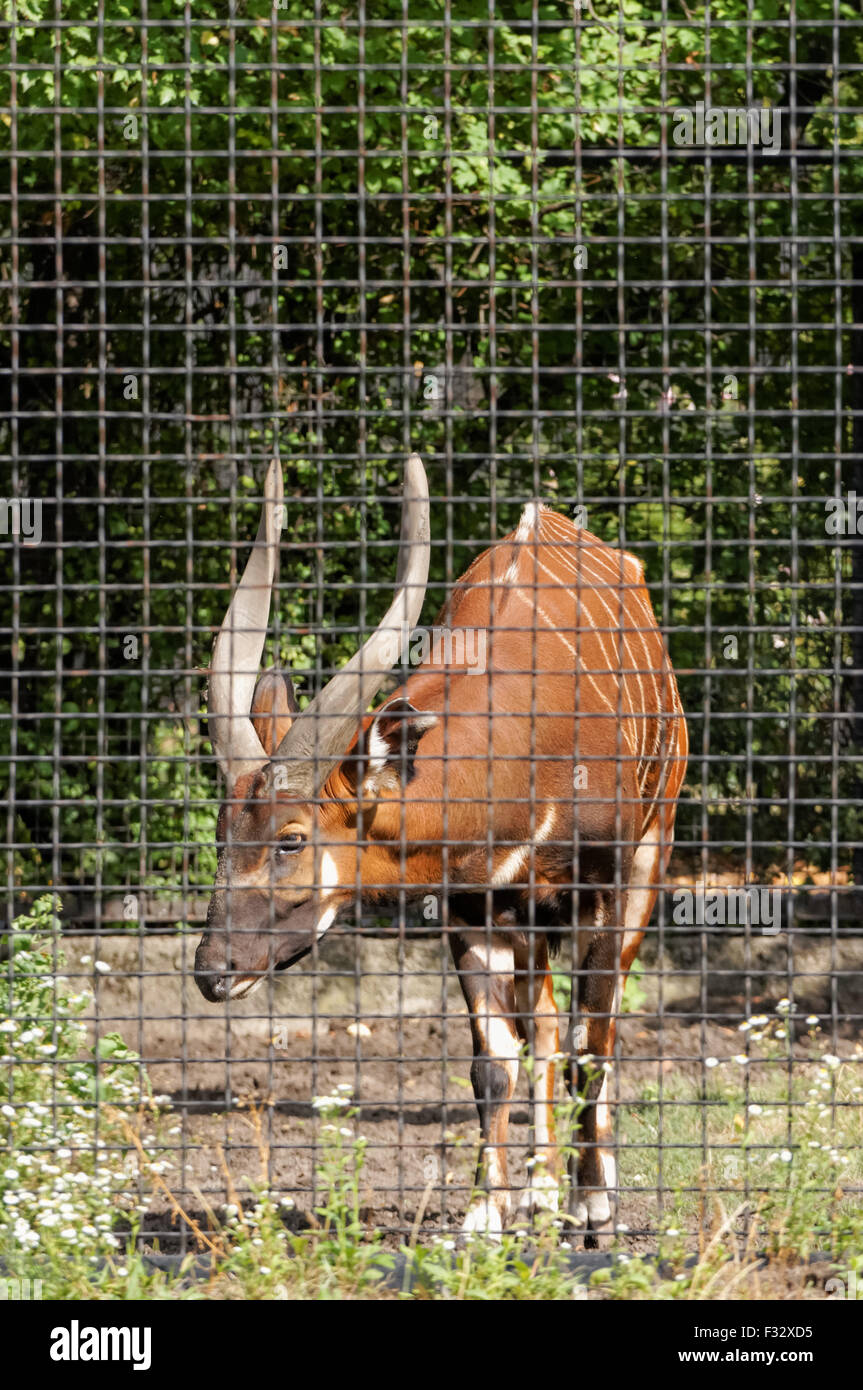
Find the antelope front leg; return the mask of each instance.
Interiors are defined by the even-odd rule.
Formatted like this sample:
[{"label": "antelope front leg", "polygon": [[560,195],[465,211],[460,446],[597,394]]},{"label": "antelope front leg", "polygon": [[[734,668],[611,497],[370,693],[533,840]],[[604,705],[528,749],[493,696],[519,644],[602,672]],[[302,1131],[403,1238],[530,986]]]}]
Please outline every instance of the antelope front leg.
[{"label": "antelope front leg", "polygon": [[515,953],[517,1018],[519,1032],[531,1048],[533,1063],[530,1088],[533,1138],[529,1181],[519,1197],[518,1209],[521,1215],[528,1217],[540,1209],[556,1212],[559,1204],[560,1162],[555,1133],[554,1110],[555,1061],[559,1045],[558,1011],[554,998],[546,937],[539,935],[532,949],[529,941]]},{"label": "antelope front leg", "polygon": [[470,1016],[474,1058],[471,1068],[471,1079],[480,1120],[481,1147],[475,1185],[481,1193],[472,1203],[462,1226],[465,1232],[479,1231],[498,1237],[510,1219],[511,1206],[506,1149],[510,1105],[517,1081],[519,1045],[515,1025],[514,957],[511,945],[501,936],[480,931],[462,932],[451,936],[451,949]]}]

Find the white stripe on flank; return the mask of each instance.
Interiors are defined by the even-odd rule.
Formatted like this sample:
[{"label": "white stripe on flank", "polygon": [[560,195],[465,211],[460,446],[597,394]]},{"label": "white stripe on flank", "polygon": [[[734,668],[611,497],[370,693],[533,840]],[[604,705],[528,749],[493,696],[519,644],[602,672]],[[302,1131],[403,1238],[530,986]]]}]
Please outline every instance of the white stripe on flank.
[{"label": "white stripe on flank", "polygon": [[526,865],[533,846],[548,839],[551,834],[555,817],[556,808],[552,805],[547,808],[542,824],[537,828],[533,841],[528,844],[516,847],[510,850],[501,864],[495,870],[492,876],[492,884],[496,886],[513,882]]},{"label": "white stripe on flank", "polygon": [[[596,561],[599,566],[607,566],[608,587],[615,587],[627,597],[631,598],[640,609],[646,621],[645,628],[650,631],[655,630],[655,617],[649,603],[640,591],[645,587],[644,573],[639,561],[624,552],[613,552],[621,555],[638,567],[638,580],[636,584],[623,585],[619,570],[613,564],[611,557],[594,547],[583,552],[587,557]],[[645,629],[634,628],[643,638]]]},{"label": "white stripe on flank", "polygon": [[[613,590],[619,596],[621,609],[625,597],[633,597],[639,605],[647,621],[646,626],[649,631],[655,628],[655,620],[640,596],[629,588],[625,588],[619,581],[617,585],[610,581],[614,576],[610,575],[606,576],[587,573],[582,564],[577,566],[564,547],[558,545],[553,548],[562,552],[559,558],[565,565],[568,571],[580,579],[590,581],[586,584],[582,583],[581,588],[588,588],[604,601],[601,589],[596,587],[597,581],[608,578],[602,587]],[[593,550],[583,549],[579,553],[579,558],[583,561],[589,558],[599,560],[606,560]],[[647,655],[647,650],[644,629],[634,627],[623,631],[630,631],[640,636]],[[609,605],[605,603],[606,610],[611,612]],[[616,576],[620,580],[620,575]]]},{"label": "white stripe on flank", "polygon": [[676,713],[668,720],[669,731],[663,766],[658,778],[654,795],[642,821],[643,827],[648,827],[654,808],[667,785],[673,759],[677,752],[679,744],[679,722],[682,715],[682,706],[672,683],[672,697],[676,706]]},{"label": "white stripe on flank", "polygon": [[[618,712],[615,706],[607,697],[590,672],[584,665],[572,643],[568,640],[538,603],[533,603],[521,589],[517,589],[513,592],[525,603],[529,605],[538,617],[542,619],[548,627],[568,649],[574,658],[576,665],[590,682],[599,697],[613,715],[617,716]],[[628,744],[631,755],[635,756],[635,749]]]},{"label": "white stripe on flank", "polygon": [[[640,750],[636,776],[640,789],[646,775],[648,758],[646,744],[648,715],[642,674],[652,674],[655,692],[661,709],[660,673],[652,670],[646,635],[646,631],[655,631],[655,618],[638,589],[644,584],[643,568],[637,558],[623,551],[606,554],[599,546],[589,546],[569,541],[553,547],[562,552],[557,558],[567,571],[588,584],[609,615],[611,629],[616,626],[613,611],[596,583],[604,578],[606,588],[616,588],[622,611],[625,597],[631,595],[646,620],[646,628],[622,628],[622,651],[628,655],[639,687],[641,714],[630,721],[635,727],[635,741]],[[639,635],[644,655],[644,673],[626,639],[629,632]],[[627,564],[637,575],[637,585],[625,584],[626,576],[624,572]],[[549,524],[555,518],[563,522],[559,514],[546,511],[542,519]],[[594,560],[600,573],[590,571],[584,563],[588,560]],[[624,682],[630,712],[634,715],[634,708],[628,688]],[[602,637],[596,632],[604,657],[608,657]],[[576,565],[569,550],[574,550],[580,562]],[[542,566],[552,578],[559,578],[546,566]],[[560,535],[549,526],[555,539]],[[595,624],[587,613],[588,620],[595,630]],[[612,663],[609,668],[615,674],[616,666]],[[614,559],[622,562],[615,566]]]},{"label": "white stripe on flank", "polygon": [[[624,551],[618,551],[599,545],[590,546],[567,537],[559,539],[556,547],[564,550],[567,558],[571,563],[573,557],[568,553],[572,551],[579,560],[593,559],[601,566],[606,566],[606,573],[609,587],[614,587],[635,599],[647,620],[647,628],[652,629],[655,622],[654,616],[638,591],[644,586],[644,577],[643,568],[637,558]],[[636,567],[637,580],[635,584],[627,583],[619,565],[615,566],[612,556],[621,558]],[[546,512],[543,517],[544,522],[556,517],[563,520],[558,513]],[[578,567],[572,566],[573,572],[578,573]]]},{"label": "white stripe on flank", "polygon": [[[649,652],[648,633],[658,634],[655,617],[644,593],[644,569],[637,557],[597,543],[588,546],[578,534],[575,539],[568,518],[533,501],[525,506],[516,531],[500,543],[526,548],[532,540],[533,575],[541,571],[554,586],[563,586],[577,597],[580,588],[594,595],[609,618],[608,632],[600,628],[584,604],[580,607],[581,617],[593,632],[609,674],[619,683],[620,699],[616,704],[606,693],[573,644],[537,600],[537,584],[531,584],[532,597],[517,586],[520,575],[520,550],[510,559],[502,581],[525,604],[531,607],[533,616],[564,643],[578,670],[606,709],[620,721],[621,734],[630,757],[636,760],[636,778],[639,794],[643,795],[649,769],[659,754],[663,737],[663,714],[679,715],[683,713],[664,657],[661,671],[656,669]],[[522,869],[525,847],[519,847],[508,854],[497,873],[514,875]],[[645,626],[623,626],[629,615],[623,605],[630,596],[636,612],[643,616]],[[654,711],[648,710],[644,676],[652,676],[656,706]],[[666,680],[671,691],[672,711],[665,711],[663,694]],[[483,557],[478,556],[461,579],[469,582]],[[638,636],[644,657],[637,660],[632,643],[633,634]],[[615,590],[620,610],[616,616],[606,589]],[[648,750],[648,725],[655,720],[653,747]],[[661,777],[649,811],[653,809],[665,777]],[[540,559],[540,545],[556,553]],[[578,579],[578,585],[566,584],[566,573]],[[637,705],[633,683],[627,676],[634,677],[638,687]],[[619,656],[612,650],[618,644]],[[627,661],[627,670],[619,669]]]},{"label": "white stripe on flank", "polygon": [[[603,658],[607,663],[607,669],[612,676],[618,677],[624,675],[620,670],[620,662],[616,661],[613,653],[610,657],[605,645],[605,635],[598,628],[586,606],[581,604],[580,611],[593,631],[598,641]],[[621,690],[626,696],[630,713],[629,723],[634,735],[634,742],[629,744],[630,752],[634,757],[636,747],[640,746],[638,722],[634,714],[634,705],[627,683],[621,679]],[[617,627],[613,611],[599,590],[591,586],[590,591],[602,603],[609,618],[609,637]],[[538,560],[537,566],[553,579],[559,580],[559,576],[543,562]],[[639,683],[639,689],[643,705],[643,689],[639,672],[636,668],[634,672]],[[617,715],[623,716],[624,712],[606,701],[609,707]],[[626,654],[626,629],[621,629],[623,640],[622,645]],[[628,655],[632,666],[636,666],[631,651]],[[578,571],[569,566],[570,572],[579,575]]]}]

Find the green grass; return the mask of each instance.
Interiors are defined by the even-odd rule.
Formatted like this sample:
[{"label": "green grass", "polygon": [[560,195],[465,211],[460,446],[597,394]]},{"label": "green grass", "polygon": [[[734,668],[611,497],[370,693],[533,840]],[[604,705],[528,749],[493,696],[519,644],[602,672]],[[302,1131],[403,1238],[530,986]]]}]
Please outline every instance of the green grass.
[{"label": "green grass", "polygon": [[643,1088],[638,1102],[622,1102],[619,1108],[619,1177],[622,1188],[650,1190],[661,1174],[661,1187],[674,1193],[661,1221],[666,1229],[697,1232],[712,1194],[740,1209],[733,1230],[758,1232],[765,1248],[807,1255],[815,1249],[840,1250],[846,1235],[859,1232],[863,1183],[863,1078],[859,1062],[841,1062],[820,1043],[817,1023],[813,1021],[803,1045],[791,1043],[784,1008],[778,1017],[741,1030],[741,1052],[732,1059],[718,1062],[697,1079],[679,1071]]}]

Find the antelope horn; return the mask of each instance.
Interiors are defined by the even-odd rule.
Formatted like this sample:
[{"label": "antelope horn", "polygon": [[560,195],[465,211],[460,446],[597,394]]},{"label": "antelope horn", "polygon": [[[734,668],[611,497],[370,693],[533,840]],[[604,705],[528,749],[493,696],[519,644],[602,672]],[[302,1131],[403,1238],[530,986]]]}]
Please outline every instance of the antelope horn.
[{"label": "antelope horn", "polygon": [[251,706],[266,635],[280,528],[283,487],[281,470],[277,460],[273,460],[268,469],[264,486],[264,501],[256,540],[215,642],[211,662],[208,698],[208,721],[210,737],[220,766],[232,791],[240,777],[258,770],[269,761],[250,718]]},{"label": "antelope horn", "polygon": [[430,556],[429,501],[428,485],[422,461],[417,454],[410,455],[406,467],[396,596],[375,632],[295,720],[276,751],[272,776],[274,788],[302,799],[312,799],[344,756],[363,714],[383,684],[402,647],[404,635],[416,625],[424,601]]}]

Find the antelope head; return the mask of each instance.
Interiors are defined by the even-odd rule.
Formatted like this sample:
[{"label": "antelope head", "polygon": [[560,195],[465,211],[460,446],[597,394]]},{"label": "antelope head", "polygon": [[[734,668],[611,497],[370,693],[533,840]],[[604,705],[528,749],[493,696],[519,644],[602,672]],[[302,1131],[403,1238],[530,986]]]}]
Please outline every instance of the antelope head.
[{"label": "antelope head", "polygon": [[268,623],[282,510],[282,477],[275,460],[268,470],[257,538],[218,635],[211,662],[208,702],[209,733],[228,791],[217,821],[218,867],[205,930],[195,954],[195,979],[204,996],[213,1003],[247,994],[273,969],[285,969],[304,956],[355,895],[358,876],[356,809],[362,792],[372,790],[375,779],[392,779],[394,763],[435,720],[415,710],[406,699],[392,701],[377,714],[366,739],[362,719],[397,658],[405,635],[417,624],[425,593],[430,554],[428,485],[420,457],[412,454],[406,466],[400,551],[395,597],[376,631],[301,713],[289,677],[276,671],[259,672]]}]

